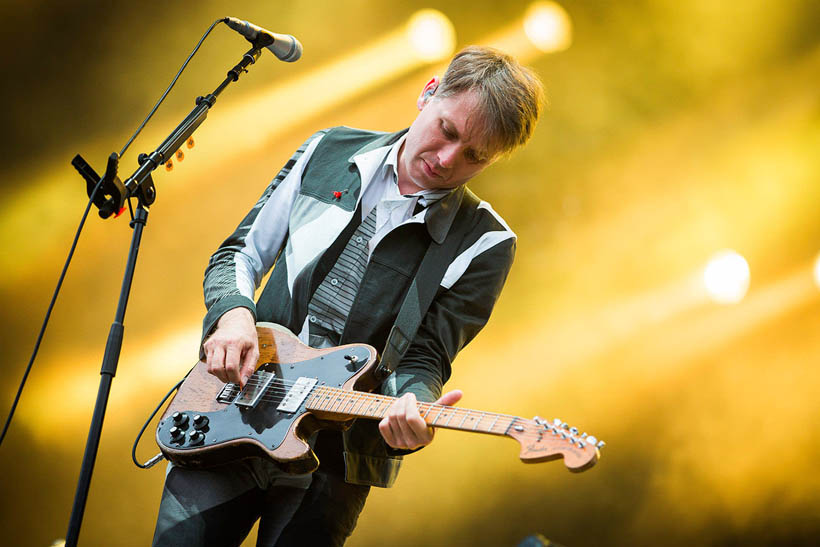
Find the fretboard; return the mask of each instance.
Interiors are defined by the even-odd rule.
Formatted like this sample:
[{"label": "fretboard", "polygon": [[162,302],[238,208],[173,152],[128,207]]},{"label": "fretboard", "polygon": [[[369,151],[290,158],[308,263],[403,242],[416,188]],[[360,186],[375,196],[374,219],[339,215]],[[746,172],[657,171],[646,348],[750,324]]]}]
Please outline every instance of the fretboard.
[{"label": "fretboard", "polygon": [[[418,402],[417,406],[424,421],[430,426],[499,435],[504,435],[522,419],[518,417],[432,403]],[[321,386],[315,388],[306,400],[306,407],[310,410],[348,416],[352,418],[382,419],[396,398],[381,395]]]}]

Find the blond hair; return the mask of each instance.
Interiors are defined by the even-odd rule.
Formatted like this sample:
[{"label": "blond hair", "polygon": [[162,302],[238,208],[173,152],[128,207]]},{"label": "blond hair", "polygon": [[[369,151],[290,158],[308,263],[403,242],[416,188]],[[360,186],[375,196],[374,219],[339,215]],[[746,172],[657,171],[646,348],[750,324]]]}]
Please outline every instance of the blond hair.
[{"label": "blond hair", "polygon": [[469,46],[458,53],[451,61],[435,93],[436,97],[445,98],[470,90],[477,92],[480,108],[484,116],[482,136],[497,153],[507,154],[517,147],[525,144],[532,134],[540,113],[544,98],[543,87],[537,75],[531,70],[521,65],[512,57],[498,50],[489,47]]}]

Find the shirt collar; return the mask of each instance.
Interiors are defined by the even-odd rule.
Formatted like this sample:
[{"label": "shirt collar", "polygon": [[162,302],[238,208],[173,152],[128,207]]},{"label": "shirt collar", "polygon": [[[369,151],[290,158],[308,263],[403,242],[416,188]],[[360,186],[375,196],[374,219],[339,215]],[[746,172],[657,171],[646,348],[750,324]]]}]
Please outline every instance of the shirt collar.
[{"label": "shirt collar", "polygon": [[[442,243],[449,229],[460,206],[466,187],[462,185],[450,190],[430,190],[419,192],[442,193],[439,197],[434,200],[424,220],[432,239],[438,243]],[[404,134],[408,131],[405,128],[402,132],[382,135],[360,149],[347,160],[358,165],[362,175],[362,160],[379,155],[380,163],[386,163],[387,157],[395,150],[396,161],[394,161],[392,168],[395,172],[399,148],[394,146],[398,141],[389,142],[393,139],[403,140]],[[434,196],[428,194],[423,194],[425,200]],[[368,179],[363,176],[363,186]],[[386,150],[376,150],[382,147]]]}]

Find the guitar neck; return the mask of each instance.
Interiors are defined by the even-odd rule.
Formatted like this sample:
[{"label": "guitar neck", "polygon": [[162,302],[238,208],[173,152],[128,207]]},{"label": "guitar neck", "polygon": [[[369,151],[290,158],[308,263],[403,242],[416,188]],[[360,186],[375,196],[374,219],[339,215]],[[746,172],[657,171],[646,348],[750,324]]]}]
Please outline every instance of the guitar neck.
[{"label": "guitar neck", "polygon": [[[388,396],[321,386],[314,389],[306,401],[306,406],[309,410],[322,414],[330,414],[355,418],[382,419],[396,398]],[[424,421],[430,426],[498,435],[505,435],[520,422],[526,421],[518,417],[432,403],[418,402],[417,406]]]}]

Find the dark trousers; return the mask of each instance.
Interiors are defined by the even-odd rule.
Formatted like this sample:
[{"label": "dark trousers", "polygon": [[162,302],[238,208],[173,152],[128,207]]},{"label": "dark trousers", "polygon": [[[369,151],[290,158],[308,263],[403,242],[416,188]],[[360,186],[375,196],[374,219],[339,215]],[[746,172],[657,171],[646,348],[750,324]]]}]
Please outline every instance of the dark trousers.
[{"label": "dark trousers", "polygon": [[166,479],[153,542],[153,546],[237,546],[243,541],[256,521],[260,519],[257,546],[341,546],[352,533],[369,491],[370,487],[348,484],[339,473],[322,467],[311,475],[286,475],[269,462],[253,459],[204,470],[194,470],[171,466]]}]

